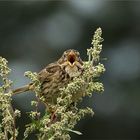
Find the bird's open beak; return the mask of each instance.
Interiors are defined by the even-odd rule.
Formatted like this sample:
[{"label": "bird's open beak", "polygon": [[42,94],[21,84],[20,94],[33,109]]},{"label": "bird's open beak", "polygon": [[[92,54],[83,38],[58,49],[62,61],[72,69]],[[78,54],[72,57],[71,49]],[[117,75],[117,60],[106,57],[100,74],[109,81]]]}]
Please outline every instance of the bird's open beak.
[{"label": "bird's open beak", "polygon": [[68,56],[68,62],[71,67],[73,67],[76,61],[76,58],[75,53],[71,52],[70,52]]}]

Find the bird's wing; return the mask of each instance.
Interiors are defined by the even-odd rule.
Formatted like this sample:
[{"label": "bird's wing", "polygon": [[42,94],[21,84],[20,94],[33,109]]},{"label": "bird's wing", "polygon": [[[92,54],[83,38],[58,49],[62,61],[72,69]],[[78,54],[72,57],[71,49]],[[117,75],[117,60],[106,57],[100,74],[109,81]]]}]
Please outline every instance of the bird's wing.
[{"label": "bird's wing", "polygon": [[48,81],[49,82],[52,78],[52,77],[55,73],[61,69],[61,66],[56,62],[54,63],[52,63],[47,66],[42,70],[38,73],[38,77],[41,82]]}]

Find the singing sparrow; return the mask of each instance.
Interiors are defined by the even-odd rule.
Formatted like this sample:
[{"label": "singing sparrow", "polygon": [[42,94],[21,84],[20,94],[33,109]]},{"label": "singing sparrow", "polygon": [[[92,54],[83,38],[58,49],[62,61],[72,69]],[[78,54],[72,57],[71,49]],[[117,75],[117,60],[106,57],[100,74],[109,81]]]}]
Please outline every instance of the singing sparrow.
[{"label": "singing sparrow", "polygon": [[[38,73],[38,78],[41,83],[41,91],[40,96],[46,97],[45,98],[47,103],[54,104],[56,104],[56,100],[59,94],[59,89],[67,85],[73,78],[78,76],[82,73],[83,69],[83,63],[80,57],[80,55],[78,51],[71,49],[66,51],[65,51],[59,60],[46,66],[45,68]],[[30,90],[31,90],[32,83],[30,84],[25,86],[17,89],[13,91],[16,95],[16,93],[24,92]]]}]

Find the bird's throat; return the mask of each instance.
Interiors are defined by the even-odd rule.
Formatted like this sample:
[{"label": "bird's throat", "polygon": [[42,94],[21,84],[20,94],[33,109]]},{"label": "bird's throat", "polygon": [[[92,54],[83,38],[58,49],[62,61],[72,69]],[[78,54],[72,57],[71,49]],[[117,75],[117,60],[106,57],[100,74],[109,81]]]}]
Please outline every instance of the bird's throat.
[{"label": "bird's throat", "polygon": [[65,67],[65,70],[67,74],[71,77],[75,77],[80,75],[81,73],[81,71],[79,71],[77,66],[75,65],[74,64],[72,68],[69,64],[68,66]]}]

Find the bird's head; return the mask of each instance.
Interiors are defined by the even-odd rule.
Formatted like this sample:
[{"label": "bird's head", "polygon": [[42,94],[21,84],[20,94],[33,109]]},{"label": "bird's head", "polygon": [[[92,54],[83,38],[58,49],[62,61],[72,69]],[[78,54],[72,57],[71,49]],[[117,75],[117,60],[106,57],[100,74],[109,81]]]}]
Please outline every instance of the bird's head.
[{"label": "bird's head", "polygon": [[62,56],[58,61],[58,62],[65,70],[70,76],[71,77],[75,77],[73,76],[79,75],[79,71],[81,74],[82,68],[83,70],[82,64],[83,66],[83,62],[80,57],[80,53],[78,51],[71,49],[66,51],[65,51]]}]

